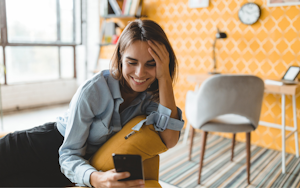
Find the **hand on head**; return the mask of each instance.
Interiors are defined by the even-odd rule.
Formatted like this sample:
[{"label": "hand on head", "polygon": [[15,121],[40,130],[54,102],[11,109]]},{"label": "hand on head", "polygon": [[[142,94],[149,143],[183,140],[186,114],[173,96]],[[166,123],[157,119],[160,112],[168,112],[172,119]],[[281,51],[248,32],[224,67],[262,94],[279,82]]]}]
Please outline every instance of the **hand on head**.
[{"label": "hand on head", "polygon": [[115,169],[113,169],[105,172],[93,172],[90,177],[90,182],[92,186],[96,188],[101,187],[108,187],[106,188],[113,187],[144,187],[144,181],[142,180],[137,180],[121,181],[117,181],[123,179],[130,177],[130,176],[129,172],[116,173]]},{"label": "hand on head", "polygon": [[151,55],[154,59],[156,63],[156,78],[159,80],[164,79],[168,79],[170,78],[169,65],[170,61],[169,57],[169,53],[164,44],[152,40],[148,40],[148,43],[150,47],[148,50]]}]

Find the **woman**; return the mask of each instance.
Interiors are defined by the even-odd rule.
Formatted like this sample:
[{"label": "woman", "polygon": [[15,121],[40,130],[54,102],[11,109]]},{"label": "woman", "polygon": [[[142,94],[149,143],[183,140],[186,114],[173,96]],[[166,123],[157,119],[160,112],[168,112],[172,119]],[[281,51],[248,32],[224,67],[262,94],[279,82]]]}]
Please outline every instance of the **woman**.
[{"label": "woman", "polygon": [[[155,128],[160,134],[162,140],[168,148],[175,146],[179,138],[179,133],[183,125],[180,109],[176,107],[172,84],[176,70],[176,58],[172,48],[162,28],[154,22],[149,20],[135,20],[127,25],[119,39],[111,63],[111,69],[97,74],[81,86],[73,97],[67,112],[63,117],[59,117],[56,123],[48,123],[39,127],[10,134],[0,140],[0,186],[66,186],[72,182],[82,186],[105,187],[144,187],[143,180],[117,181],[129,176],[128,172],[118,173],[113,170],[105,172],[99,172],[89,164],[88,159],[113,135],[121,129],[131,119],[139,115],[146,114],[148,119],[154,121]],[[167,121],[157,121],[162,118]]]}]

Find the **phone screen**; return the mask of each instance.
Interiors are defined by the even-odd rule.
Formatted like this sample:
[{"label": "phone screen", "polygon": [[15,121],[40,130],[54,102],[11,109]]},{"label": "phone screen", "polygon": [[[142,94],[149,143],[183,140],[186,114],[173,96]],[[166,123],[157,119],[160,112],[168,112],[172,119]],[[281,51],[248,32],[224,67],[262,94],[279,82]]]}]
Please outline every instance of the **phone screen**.
[{"label": "phone screen", "polygon": [[142,159],[140,155],[125,155],[113,154],[113,159],[116,171],[119,172],[128,172],[132,175],[130,177],[125,179],[120,180],[118,181],[123,181],[140,179],[144,179],[143,176],[143,170]]}]

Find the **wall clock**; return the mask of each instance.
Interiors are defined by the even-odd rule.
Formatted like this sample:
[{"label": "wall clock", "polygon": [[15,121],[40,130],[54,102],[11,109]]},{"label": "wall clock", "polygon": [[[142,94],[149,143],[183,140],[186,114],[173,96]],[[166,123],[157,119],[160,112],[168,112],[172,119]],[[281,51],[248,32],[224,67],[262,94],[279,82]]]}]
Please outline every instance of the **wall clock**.
[{"label": "wall clock", "polygon": [[241,22],[247,25],[251,25],[257,22],[261,15],[261,10],[259,6],[255,3],[245,3],[240,9],[238,13],[238,16]]}]

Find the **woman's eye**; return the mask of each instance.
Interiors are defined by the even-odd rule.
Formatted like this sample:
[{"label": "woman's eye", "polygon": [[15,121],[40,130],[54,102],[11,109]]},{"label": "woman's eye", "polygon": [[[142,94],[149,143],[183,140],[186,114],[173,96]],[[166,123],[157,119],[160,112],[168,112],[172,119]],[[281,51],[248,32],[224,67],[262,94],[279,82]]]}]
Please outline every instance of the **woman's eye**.
[{"label": "woman's eye", "polygon": [[137,63],[132,62],[128,62],[128,64],[132,65],[136,65]]},{"label": "woman's eye", "polygon": [[157,64],[148,64],[148,66],[153,67],[157,66],[155,65]]}]

